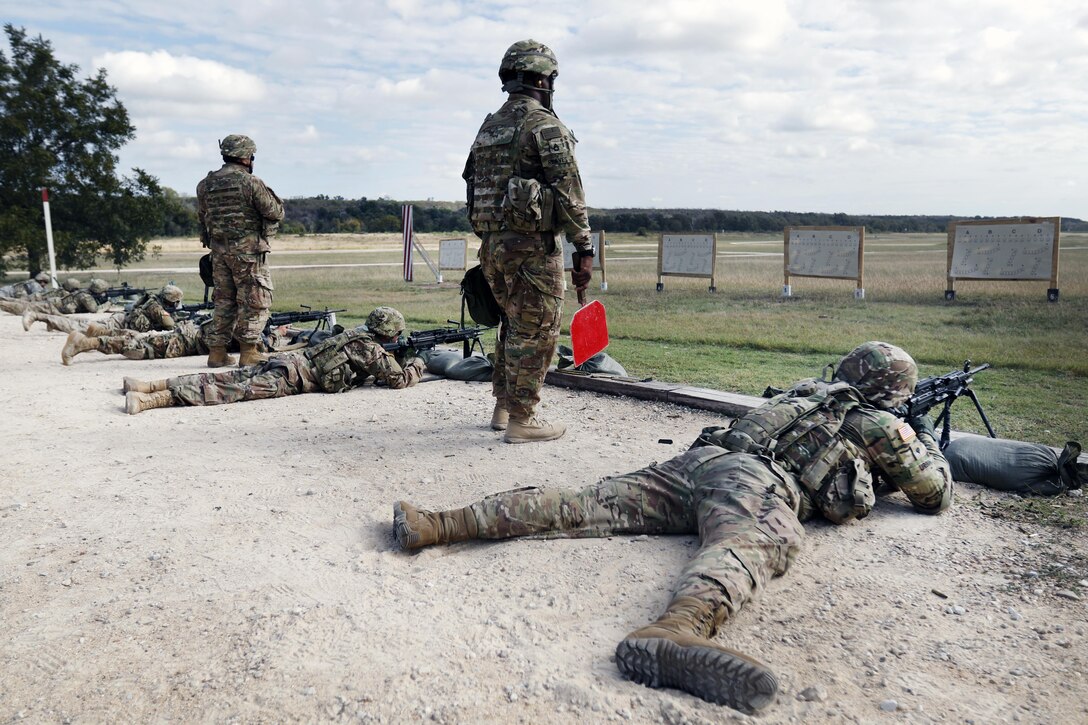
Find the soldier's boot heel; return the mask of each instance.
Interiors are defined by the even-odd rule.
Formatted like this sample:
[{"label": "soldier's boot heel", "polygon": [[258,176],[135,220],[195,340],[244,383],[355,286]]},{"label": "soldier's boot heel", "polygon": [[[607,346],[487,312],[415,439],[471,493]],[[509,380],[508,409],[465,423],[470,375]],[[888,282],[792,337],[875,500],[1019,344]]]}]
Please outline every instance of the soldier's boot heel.
[{"label": "soldier's boot heel", "polygon": [[226,346],[211,346],[209,349],[209,355],[207,361],[207,367],[214,368],[232,366],[236,364],[236,359],[227,354]]},{"label": "soldier's boot heel", "polygon": [[69,334],[62,352],[62,363],[65,365],[70,365],[72,358],[76,355],[85,352],[99,349],[99,338],[88,337],[77,331],[74,331]]},{"label": "soldier's boot heel", "polygon": [[22,324],[24,331],[29,331],[33,325],[38,319],[37,315],[32,309],[27,309],[22,316]]},{"label": "soldier's boot heel", "polygon": [[478,534],[478,527],[475,516],[469,507],[447,511],[433,512],[419,509],[404,501],[399,501],[394,506],[394,534],[402,549],[411,550],[437,544],[449,544],[476,538]]},{"label": "soldier's boot heel", "polygon": [[178,404],[174,397],[172,392],[168,390],[148,393],[142,393],[133,391],[126,393],[126,412],[131,415],[134,415],[147,410],[158,408],[174,406]]},{"label": "soldier's boot heel", "polygon": [[268,356],[258,351],[256,343],[239,343],[240,353],[238,361],[238,366],[243,367],[260,364],[269,360]]},{"label": "soldier's boot heel", "polygon": [[717,624],[712,609],[702,601],[687,597],[675,599],[667,612],[657,622],[630,633],[616,648],[616,663],[622,674],[633,681],[650,687],[678,689],[713,703],[727,706],[748,714],[755,713],[774,701],[778,688],[777,678],[764,664],[744,654],[720,645],[708,638]]},{"label": "soldier's boot heel", "polygon": [[490,424],[490,429],[497,431],[504,431],[508,428],[510,418],[508,410],[502,403],[496,402]]},{"label": "soldier's boot heel", "polygon": [[151,381],[145,381],[132,377],[125,376],[123,380],[123,392],[126,393],[130,392],[147,393],[157,392],[166,390],[168,386],[168,379],[163,379]]}]

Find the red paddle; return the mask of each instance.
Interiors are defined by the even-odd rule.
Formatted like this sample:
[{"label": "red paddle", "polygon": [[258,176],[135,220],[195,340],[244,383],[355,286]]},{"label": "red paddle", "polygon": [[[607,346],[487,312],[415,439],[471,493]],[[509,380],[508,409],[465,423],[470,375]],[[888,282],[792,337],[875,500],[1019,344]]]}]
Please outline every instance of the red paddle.
[{"label": "red paddle", "polygon": [[585,290],[578,290],[580,309],[575,312],[571,320],[570,329],[572,342],[574,365],[578,366],[606,348],[609,343],[606,314],[603,304],[597,299],[587,305],[585,299]]}]

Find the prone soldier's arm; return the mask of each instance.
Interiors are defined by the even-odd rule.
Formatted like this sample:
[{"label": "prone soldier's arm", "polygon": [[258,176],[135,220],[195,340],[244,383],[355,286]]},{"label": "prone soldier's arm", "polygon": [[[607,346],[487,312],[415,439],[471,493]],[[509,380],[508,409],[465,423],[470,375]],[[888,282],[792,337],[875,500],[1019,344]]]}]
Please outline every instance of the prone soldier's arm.
[{"label": "prone soldier's arm", "polygon": [[869,411],[865,415],[866,424],[872,427],[866,436],[868,453],[877,467],[882,471],[886,479],[904,493],[917,511],[930,514],[940,513],[952,503],[954,485],[949,466],[931,432],[925,429],[916,430],[904,420],[887,411]]},{"label": "prone soldier's arm", "polygon": [[352,366],[363,372],[356,379],[363,380],[372,375],[376,380],[394,389],[401,389],[413,386],[420,381],[425,368],[422,358],[415,357],[402,367],[395,357],[378,343],[365,340],[358,340],[345,346],[343,351],[347,355]]}]

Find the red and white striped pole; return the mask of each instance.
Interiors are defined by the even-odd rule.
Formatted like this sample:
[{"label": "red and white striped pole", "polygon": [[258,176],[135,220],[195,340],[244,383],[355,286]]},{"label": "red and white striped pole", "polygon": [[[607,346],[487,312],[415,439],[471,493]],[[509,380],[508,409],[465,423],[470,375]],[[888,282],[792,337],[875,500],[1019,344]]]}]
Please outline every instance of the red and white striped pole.
[{"label": "red and white striped pole", "polygon": [[55,253],[48,193],[48,189],[42,188],[42,197],[44,213],[47,247],[49,259],[51,284],[55,290],[58,286],[56,276],[56,268]]},{"label": "red and white striped pole", "polygon": [[403,275],[404,281],[409,282],[413,281],[413,230],[412,205],[404,205],[402,208],[402,225],[404,249],[403,258]]}]

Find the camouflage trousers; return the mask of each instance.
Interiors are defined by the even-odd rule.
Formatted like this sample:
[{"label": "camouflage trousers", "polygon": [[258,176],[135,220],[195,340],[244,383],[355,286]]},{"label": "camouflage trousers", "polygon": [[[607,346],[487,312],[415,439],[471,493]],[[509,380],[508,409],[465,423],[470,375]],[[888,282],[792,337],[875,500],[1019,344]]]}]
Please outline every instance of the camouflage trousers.
[{"label": "camouflage trousers", "polygon": [[524,488],[492,495],[470,506],[478,525],[478,539],[498,539],[524,536],[573,538],[610,536],[614,534],[699,534],[700,549],[683,569],[674,588],[674,597],[695,597],[713,606],[719,622],[734,614],[773,577],[784,574],[798,554],[804,533],[797,515],[801,502],[801,488],[791,475],[766,458],[709,446],[691,450],[666,462],[623,475],[611,477],[580,490]]},{"label": "camouflage trousers", "polygon": [[213,298],[214,304],[212,327],[206,341],[209,347],[227,346],[232,338],[242,343],[258,343],[271,308],[273,287],[266,261],[266,255],[262,253],[257,254],[218,252],[213,250],[211,255],[214,286]]},{"label": "camouflage trousers", "polygon": [[169,359],[190,356],[207,355],[209,351],[201,336],[197,334],[190,335],[178,330],[148,334],[122,330],[107,336],[99,336],[99,350],[105,353],[121,354],[130,359]]},{"label": "camouflage trousers", "polygon": [[0,299],[0,310],[15,315],[21,315],[29,309],[37,313],[51,315],[59,315],[68,314],[60,309],[50,301],[38,301],[23,299]]},{"label": "camouflage trousers", "polygon": [[532,416],[540,398],[540,391],[557,346],[561,321],[563,286],[563,257],[560,249],[551,249],[555,246],[550,234],[522,235],[511,232],[485,233],[480,249],[480,259],[482,270],[503,313],[503,318],[496,347],[493,393],[498,403],[505,406],[514,420],[523,420]]},{"label": "camouflage trousers", "polygon": [[185,405],[202,406],[281,397],[298,394],[323,392],[316,379],[314,366],[303,353],[289,353],[276,356],[263,364],[216,373],[201,373],[169,379],[168,387],[178,401]]}]

